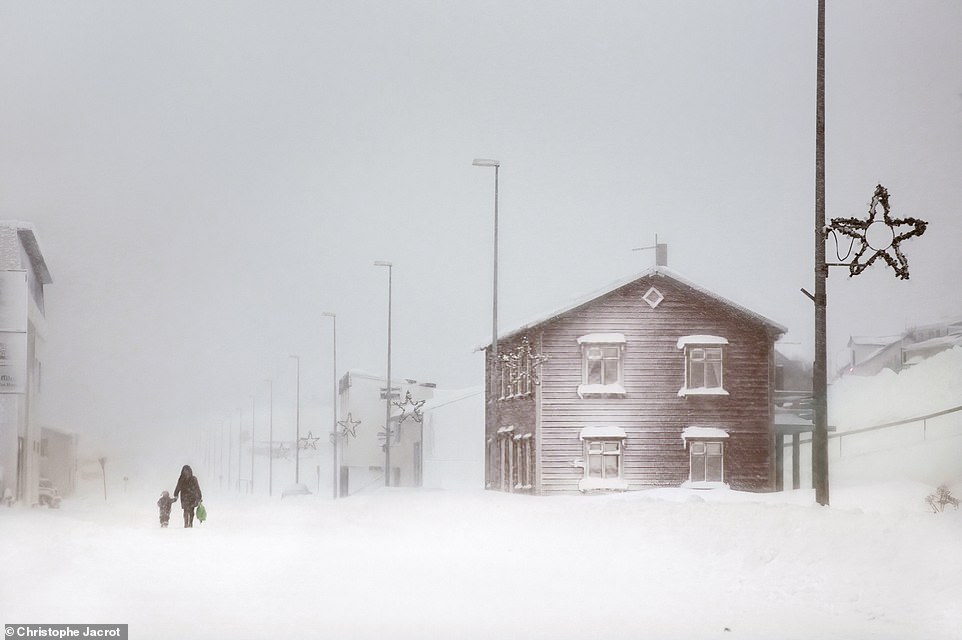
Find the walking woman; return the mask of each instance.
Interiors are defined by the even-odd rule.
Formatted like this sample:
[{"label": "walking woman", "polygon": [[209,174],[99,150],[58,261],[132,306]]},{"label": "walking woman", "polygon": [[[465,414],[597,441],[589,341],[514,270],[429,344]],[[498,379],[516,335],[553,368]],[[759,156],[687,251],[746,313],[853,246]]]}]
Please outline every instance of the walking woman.
[{"label": "walking woman", "polygon": [[184,465],[174,491],[174,498],[180,497],[180,501],[183,509],[184,517],[184,528],[192,527],[194,518],[194,512],[197,505],[202,502],[202,495],[197,478],[193,474],[190,465]]}]

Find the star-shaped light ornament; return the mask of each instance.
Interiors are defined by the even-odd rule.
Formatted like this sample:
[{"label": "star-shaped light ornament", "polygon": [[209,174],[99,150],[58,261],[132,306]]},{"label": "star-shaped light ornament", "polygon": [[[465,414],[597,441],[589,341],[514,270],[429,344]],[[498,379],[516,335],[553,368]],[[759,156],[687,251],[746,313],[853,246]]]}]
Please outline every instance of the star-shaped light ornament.
[{"label": "star-shaped light ornament", "polygon": [[500,354],[500,360],[507,370],[508,380],[511,385],[523,385],[529,379],[535,385],[540,385],[540,378],[539,371],[542,364],[548,360],[548,356],[534,353],[527,336],[523,336],[521,343],[512,351]]},{"label": "star-shaped light ornament", "polygon": [[317,441],[321,438],[313,436],[311,431],[309,431],[307,436],[299,439],[299,447],[302,449],[306,449],[310,448],[316,450],[317,448]]},{"label": "star-shaped light ornament", "polygon": [[346,419],[341,421],[338,421],[337,424],[340,428],[339,436],[346,437],[349,435],[356,438],[356,427],[360,424],[361,420],[353,420],[351,412],[349,412]]},{"label": "star-shaped light ornament", "polygon": [[422,407],[425,403],[425,400],[415,401],[409,391],[407,391],[404,402],[393,401],[392,404],[400,409],[401,413],[392,417],[392,420],[397,422],[399,425],[409,418],[413,418],[415,422],[421,423],[423,419]]},{"label": "star-shaped light ornament", "polygon": [[[866,220],[851,218],[833,218],[829,228],[852,238],[854,243],[858,241],[861,245],[849,265],[850,277],[859,274],[880,258],[893,268],[898,278],[909,279],[908,261],[901,250],[900,243],[909,238],[922,235],[926,230],[927,222],[914,218],[890,218],[889,195],[883,185],[877,185],[875,192],[869,205],[869,214]],[[877,219],[879,204],[882,208],[882,220]],[[899,227],[909,227],[902,232]],[[863,262],[865,255],[871,256]]]},{"label": "star-shaped light ornament", "polygon": [[396,429],[391,426],[387,429],[382,428],[377,435],[378,440],[381,444],[382,452],[386,449],[387,438],[390,436],[395,436],[396,443],[400,443],[400,429]]}]

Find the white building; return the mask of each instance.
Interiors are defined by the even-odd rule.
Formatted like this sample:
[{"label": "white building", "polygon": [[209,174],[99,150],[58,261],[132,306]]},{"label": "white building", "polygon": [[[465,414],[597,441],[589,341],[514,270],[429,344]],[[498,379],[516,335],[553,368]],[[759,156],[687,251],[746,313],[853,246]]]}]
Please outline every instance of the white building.
[{"label": "white building", "polygon": [[32,225],[14,221],[0,221],[0,496],[11,495],[23,504],[37,504],[39,495],[43,436],[40,421],[40,403],[45,345],[44,285],[52,282]]},{"label": "white building", "polygon": [[[385,449],[385,421],[387,414],[385,378],[354,370],[346,373],[339,381],[340,409],[340,421],[346,425],[340,438],[340,495],[349,495],[367,487],[384,485]],[[422,462],[423,422],[410,415],[399,421],[403,409],[392,404],[390,411],[392,432],[390,443],[391,471],[390,486],[411,487],[421,486],[423,475]],[[392,402],[404,403],[409,392],[413,403],[429,400],[433,395],[435,385],[431,383],[420,383],[414,380],[395,378],[392,382]]]}]

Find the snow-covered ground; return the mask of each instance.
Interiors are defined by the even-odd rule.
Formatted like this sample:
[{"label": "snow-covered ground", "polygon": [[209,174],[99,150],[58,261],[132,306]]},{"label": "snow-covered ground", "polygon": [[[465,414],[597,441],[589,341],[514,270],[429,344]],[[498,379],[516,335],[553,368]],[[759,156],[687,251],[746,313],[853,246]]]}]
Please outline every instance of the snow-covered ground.
[{"label": "snow-covered ground", "polygon": [[811,491],[766,495],[673,489],[588,499],[577,497],[537,498],[479,491],[458,493],[387,489],[341,501],[312,497],[275,500],[208,494],[209,521],[190,530],[178,526],[176,506],[171,529],[158,529],[152,495],[129,496],[106,503],[94,499],[68,501],[61,511],[16,509],[0,512],[0,621],[7,623],[127,623],[131,638],[647,638],[924,638],[928,640],[962,638],[962,511],[932,514],[923,502],[931,487],[909,483],[836,490],[832,508],[813,507]]},{"label": "snow-covered ground", "polygon": [[[380,489],[335,502],[326,495],[282,499],[219,492],[208,479],[204,489],[209,521],[183,530],[175,504],[169,530],[157,526],[156,491],[92,492],[65,501],[62,509],[0,508],[0,623],[127,623],[131,638],[564,638],[962,639],[962,510],[933,514],[923,500],[935,487],[904,474],[858,477],[872,454],[833,459],[832,507],[815,507],[811,490],[771,494],[663,489],[611,496],[538,498],[489,492]],[[846,380],[853,401],[846,407],[841,384],[833,387],[833,408],[840,430],[864,426],[883,413],[886,420],[944,409],[961,402],[962,351],[931,361],[926,383],[924,362],[898,385],[888,373],[875,380]],[[962,457],[942,475],[956,496],[962,495]],[[961,435],[941,437],[935,447],[958,447]]]}]

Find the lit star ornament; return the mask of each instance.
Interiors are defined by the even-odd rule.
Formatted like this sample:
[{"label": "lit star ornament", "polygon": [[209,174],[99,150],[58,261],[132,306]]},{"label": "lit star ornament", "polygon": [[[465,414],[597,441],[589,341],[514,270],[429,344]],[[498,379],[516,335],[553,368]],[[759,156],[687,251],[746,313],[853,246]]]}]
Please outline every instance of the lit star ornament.
[{"label": "lit star ornament", "polygon": [[341,421],[337,421],[337,425],[341,428],[339,435],[345,437],[349,435],[352,437],[356,437],[356,427],[360,424],[361,420],[353,420],[351,412],[349,412],[346,419]]},{"label": "lit star ornament", "polygon": [[[895,271],[897,278],[909,279],[908,262],[900,247],[901,241],[923,234],[927,226],[925,221],[914,218],[892,218],[889,214],[889,194],[882,185],[878,185],[869,206],[869,214],[866,220],[851,218],[832,218],[830,229],[851,237],[854,243],[859,241],[860,247],[849,265],[850,276],[858,275],[880,257]],[[882,220],[877,220],[879,204],[882,208]],[[907,230],[899,233],[899,227],[908,226]],[[866,261],[862,261],[867,254],[871,255]]]},{"label": "lit star ornament", "polygon": [[313,436],[311,430],[306,437],[300,438],[299,443],[301,449],[306,449],[310,448],[316,450],[317,448],[317,441],[321,438]]},{"label": "lit star ornament", "polygon": [[421,423],[423,419],[422,407],[425,403],[424,399],[417,401],[412,398],[411,392],[407,390],[404,402],[393,401],[392,404],[402,410],[400,415],[392,416],[392,420],[396,421],[400,424],[409,418],[413,418],[415,422]]}]

